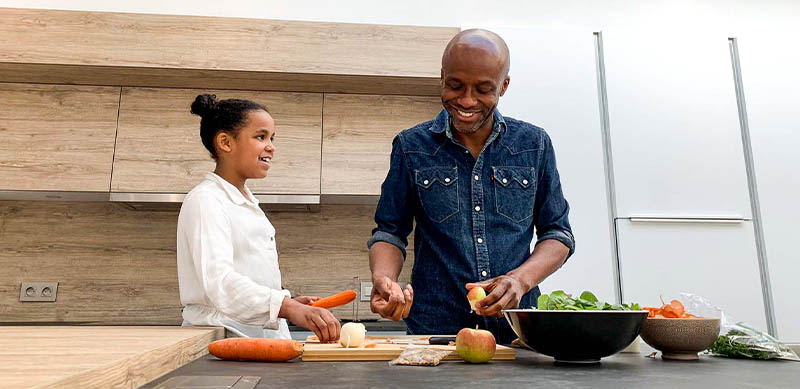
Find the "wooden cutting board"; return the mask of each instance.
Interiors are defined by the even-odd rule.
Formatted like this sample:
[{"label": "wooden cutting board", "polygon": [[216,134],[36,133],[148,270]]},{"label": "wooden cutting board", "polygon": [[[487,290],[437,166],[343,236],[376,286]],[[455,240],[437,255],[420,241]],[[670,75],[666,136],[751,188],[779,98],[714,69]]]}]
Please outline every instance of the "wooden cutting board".
[{"label": "wooden cutting board", "polygon": [[[337,343],[333,344],[320,344],[315,337],[309,337],[306,341],[301,361],[391,361],[401,354],[410,343],[418,347],[424,347],[451,351],[451,354],[444,358],[444,360],[461,360],[460,356],[455,352],[455,345],[427,345],[427,337],[408,335],[404,336],[367,336],[365,344],[375,343],[376,347],[370,348],[359,347],[355,348],[346,348]],[[515,350],[498,344],[493,360],[515,360]]]}]

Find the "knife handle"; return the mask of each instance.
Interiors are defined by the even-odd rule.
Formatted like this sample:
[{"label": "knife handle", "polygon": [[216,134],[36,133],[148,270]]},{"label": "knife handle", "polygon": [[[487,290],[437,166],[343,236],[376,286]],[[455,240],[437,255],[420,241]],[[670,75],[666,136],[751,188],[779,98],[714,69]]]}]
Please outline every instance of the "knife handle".
[{"label": "knife handle", "polygon": [[449,336],[447,337],[431,337],[429,340],[429,344],[434,345],[449,345],[451,341],[452,342],[455,342],[456,338],[455,336]]}]

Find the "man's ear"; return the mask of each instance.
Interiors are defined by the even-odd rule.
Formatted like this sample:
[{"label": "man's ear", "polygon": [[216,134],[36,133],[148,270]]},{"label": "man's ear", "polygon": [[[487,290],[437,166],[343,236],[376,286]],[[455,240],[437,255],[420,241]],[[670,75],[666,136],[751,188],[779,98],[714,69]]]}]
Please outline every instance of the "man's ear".
[{"label": "man's ear", "polygon": [[233,137],[228,132],[224,131],[220,131],[214,138],[214,144],[218,153],[228,153],[232,151],[233,143]]},{"label": "man's ear", "polygon": [[503,82],[500,94],[500,96],[503,96],[505,93],[509,85],[510,81],[510,76],[506,76],[506,77]]}]

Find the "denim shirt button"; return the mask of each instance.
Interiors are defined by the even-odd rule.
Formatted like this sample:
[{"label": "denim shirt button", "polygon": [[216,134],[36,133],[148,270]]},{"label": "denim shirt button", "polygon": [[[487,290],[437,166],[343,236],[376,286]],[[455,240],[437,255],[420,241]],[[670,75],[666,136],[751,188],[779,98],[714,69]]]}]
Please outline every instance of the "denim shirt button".
[{"label": "denim shirt button", "polygon": [[448,183],[452,180],[450,178],[446,178],[443,180],[447,183]]},{"label": "denim shirt button", "polygon": [[508,181],[506,178],[503,178],[502,181],[505,185]]},{"label": "denim shirt button", "polygon": [[483,239],[481,238],[477,238],[477,243],[481,244],[482,242],[483,244]]},{"label": "denim shirt button", "polygon": [[527,185],[528,184],[528,180],[524,179],[523,182],[524,185]]},{"label": "denim shirt button", "polygon": [[430,182],[428,180],[424,180],[423,183],[425,185],[426,185]]},{"label": "denim shirt button", "polygon": [[478,181],[480,177],[477,175],[475,175],[474,178],[475,181]]},{"label": "denim shirt button", "polygon": [[480,206],[475,206],[475,211],[479,211],[478,212],[481,210]]},{"label": "denim shirt button", "polygon": [[482,271],[481,274],[481,275],[485,277],[487,276],[487,272],[486,271]]}]

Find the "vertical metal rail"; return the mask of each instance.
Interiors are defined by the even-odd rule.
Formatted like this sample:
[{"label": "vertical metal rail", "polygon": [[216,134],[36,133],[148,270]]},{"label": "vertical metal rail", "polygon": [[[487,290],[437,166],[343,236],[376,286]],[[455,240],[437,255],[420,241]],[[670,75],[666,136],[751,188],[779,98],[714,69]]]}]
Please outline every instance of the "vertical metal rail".
[{"label": "vertical metal rail", "polygon": [[612,152],[610,133],[610,123],[608,111],[608,105],[605,72],[602,31],[594,33],[595,43],[596,63],[599,111],[600,115],[604,157],[604,171],[606,182],[606,188],[608,203],[610,229],[611,237],[610,235],[612,258],[612,264],[616,297],[616,303],[623,303],[623,292],[621,276],[618,243],[618,231],[616,222],[617,216],[615,186]]},{"label": "vertical metal rail", "polygon": [[764,237],[755,170],[747,111],[739,57],[737,38],[729,38],[729,45],[737,102],[741,133],[750,198],[751,209],[755,235],[763,299],[768,331],[771,336],[778,337],[768,265],[765,241]]}]

